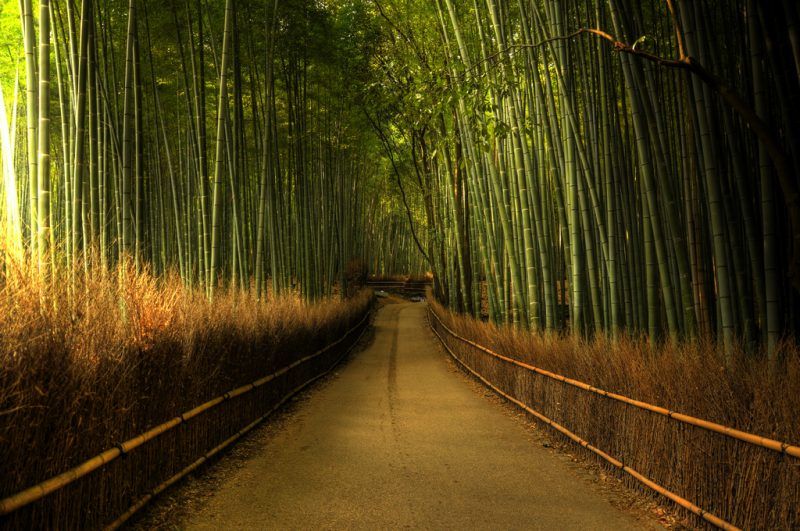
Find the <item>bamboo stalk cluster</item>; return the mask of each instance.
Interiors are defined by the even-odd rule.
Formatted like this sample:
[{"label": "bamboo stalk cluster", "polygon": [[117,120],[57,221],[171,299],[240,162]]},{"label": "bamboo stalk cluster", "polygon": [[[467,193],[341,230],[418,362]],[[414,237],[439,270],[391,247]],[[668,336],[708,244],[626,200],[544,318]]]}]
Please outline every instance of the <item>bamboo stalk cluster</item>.
[{"label": "bamboo stalk cluster", "polygon": [[[44,278],[62,264],[88,275],[96,261],[105,271],[128,255],[140,270],[146,263],[156,274],[176,268],[187,284],[204,286],[210,296],[220,283],[276,293],[299,289],[311,300],[331,293],[337,281],[345,294],[347,263],[365,256],[364,226],[375,198],[365,195],[379,165],[368,129],[351,117],[352,96],[347,92],[355,63],[348,65],[334,13],[305,2],[259,2],[244,0],[209,3],[198,0],[151,1],[41,0],[37,17],[32,0],[20,0],[24,48],[23,119],[16,121],[18,97],[15,93],[11,122],[1,115],[4,147],[3,222],[8,228],[5,258],[30,259]],[[27,140],[12,147],[18,132]]]},{"label": "bamboo stalk cluster", "polygon": [[729,350],[738,340],[750,345],[763,344],[772,353],[781,335],[797,329],[797,291],[793,283],[796,199],[798,160],[796,95],[800,93],[800,55],[797,4],[740,0],[719,2],[600,0],[585,2],[554,0],[437,0],[430,5],[380,2],[381,12],[397,43],[383,52],[396,72],[386,83],[401,94],[391,117],[406,134],[414,169],[421,178],[428,251],[438,282],[439,297],[452,307],[479,315],[484,296],[492,319],[544,330],[568,329],[580,334],[644,332],[654,339],[714,335]]}]

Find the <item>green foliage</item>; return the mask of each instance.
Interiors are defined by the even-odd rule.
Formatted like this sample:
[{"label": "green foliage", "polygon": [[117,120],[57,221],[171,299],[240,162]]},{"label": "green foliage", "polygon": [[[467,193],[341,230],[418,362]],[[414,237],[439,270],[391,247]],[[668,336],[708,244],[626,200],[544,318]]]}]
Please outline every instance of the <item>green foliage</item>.
[{"label": "green foliage", "polygon": [[[22,67],[24,58],[20,20],[19,0],[0,0],[0,81],[10,110],[11,101],[17,69]],[[20,86],[24,88],[24,74],[20,78]]]}]

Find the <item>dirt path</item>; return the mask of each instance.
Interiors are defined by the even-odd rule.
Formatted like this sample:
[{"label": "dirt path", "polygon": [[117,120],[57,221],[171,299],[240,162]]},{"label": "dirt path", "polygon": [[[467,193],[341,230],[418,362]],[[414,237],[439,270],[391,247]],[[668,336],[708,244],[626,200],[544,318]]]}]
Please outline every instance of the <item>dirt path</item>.
[{"label": "dirt path", "polygon": [[195,529],[354,529],[420,528],[441,529],[630,529],[655,528],[655,521],[611,506],[609,495],[566,458],[532,442],[530,431],[498,404],[482,396],[451,367],[424,324],[424,304],[388,304],[377,313],[375,338],[371,345],[340,370],[340,374],[301,404],[278,432],[267,437],[259,451],[238,465],[190,518],[179,526]]}]

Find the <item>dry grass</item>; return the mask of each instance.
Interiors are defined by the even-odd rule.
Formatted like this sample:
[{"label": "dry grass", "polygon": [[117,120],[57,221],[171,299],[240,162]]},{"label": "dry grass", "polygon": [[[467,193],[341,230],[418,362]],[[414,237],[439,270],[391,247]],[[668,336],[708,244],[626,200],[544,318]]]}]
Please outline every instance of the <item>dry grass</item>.
[{"label": "dry grass", "polygon": [[[527,404],[658,483],[728,521],[747,529],[787,529],[800,527],[800,460],[697,428],[566,385],[493,358],[444,334],[448,343],[467,364],[505,392]],[[431,305],[444,322],[459,334],[504,355],[598,387],[670,409],[793,444],[800,443],[797,398],[800,394],[800,346],[787,342],[781,345],[780,362],[771,366],[764,361],[739,354],[728,364],[708,340],[651,348],[646,340],[626,338],[613,341],[604,336],[588,340],[556,335],[546,337],[451,314],[435,302]],[[625,476],[632,486],[645,489]],[[702,525],[694,516],[693,524]]]},{"label": "dry grass", "polygon": [[[200,291],[183,288],[178,278],[158,279],[148,274],[136,275],[129,271],[81,281],[72,293],[66,281],[44,286],[19,274],[0,278],[0,499],[61,472],[106,449],[211,398],[270,373],[338,339],[364,315],[373,298],[365,291],[345,302],[328,301],[308,306],[295,296],[265,303],[239,292],[222,292],[210,303]],[[337,350],[296,368],[238,402],[202,416],[108,466],[47,499],[0,520],[0,527],[57,528],[96,527],[111,520],[142,494],[269,409],[284,393],[326,369],[343,350]]]}]

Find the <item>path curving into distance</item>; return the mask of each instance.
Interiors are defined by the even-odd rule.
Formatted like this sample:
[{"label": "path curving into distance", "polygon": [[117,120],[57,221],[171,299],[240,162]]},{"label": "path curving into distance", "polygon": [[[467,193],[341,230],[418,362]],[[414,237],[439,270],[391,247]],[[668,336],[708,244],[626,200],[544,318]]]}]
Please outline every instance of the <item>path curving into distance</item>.
[{"label": "path curving into distance", "polygon": [[193,529],[385,529],[408,528],[439,529],[657,529],[656,520],[614,507],[604,489],[587,478],[589,473],[533,440],[527,427],[462,374],[455,371],[425,323],[425,304],[404,303],[384,305],[376,316],[374,341],[338,370],[338,374],[300,403],[282,428],[259,443],[259,449],[231,472],[195,513],[178,527]]}]

